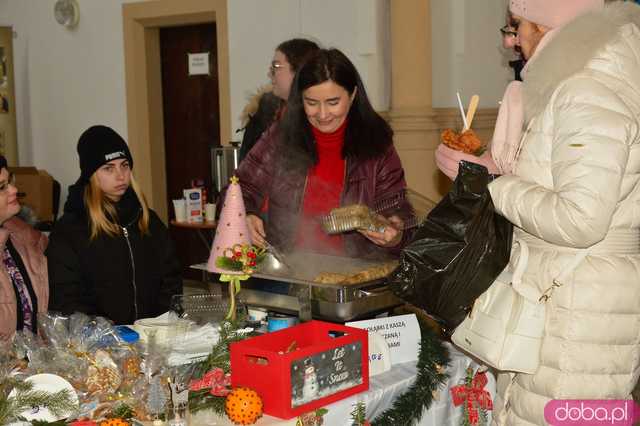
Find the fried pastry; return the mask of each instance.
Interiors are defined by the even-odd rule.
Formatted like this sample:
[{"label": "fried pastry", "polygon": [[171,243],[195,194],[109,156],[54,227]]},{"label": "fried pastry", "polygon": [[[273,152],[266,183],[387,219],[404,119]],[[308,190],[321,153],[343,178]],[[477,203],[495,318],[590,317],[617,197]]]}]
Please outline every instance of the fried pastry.
[{"label": "fried pastry", "polygon": [[441,138],[444,144],[450,148],[459,151],[469,154],[480,155],[484,150],[484,146],[482,142],[478,137],[473,130],[469,129],[459,134],[451,129],[445,129],[441,134]]},{"label": "fried pastry", "polygon": [[398,264],[395,262],[389,262],[384,264],[371,267],[350,275],[328,272],[322,272],[315,277],[314,282],[326,284],[355,284],[367,282],[383,278],[393,271]]}]

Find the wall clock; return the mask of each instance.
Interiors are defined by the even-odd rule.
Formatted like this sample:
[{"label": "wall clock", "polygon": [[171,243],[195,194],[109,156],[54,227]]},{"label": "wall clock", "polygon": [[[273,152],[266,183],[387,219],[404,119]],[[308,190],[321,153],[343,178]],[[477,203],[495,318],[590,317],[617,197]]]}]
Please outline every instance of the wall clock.
[{"label": "wall clock", "polygon": [[56,20],[59,24],[64,26],[68,28],[73,28],[78,24],[79,18],[79,8],[78,4],[76,0],[56,0],[54,7],[54,15]]}]

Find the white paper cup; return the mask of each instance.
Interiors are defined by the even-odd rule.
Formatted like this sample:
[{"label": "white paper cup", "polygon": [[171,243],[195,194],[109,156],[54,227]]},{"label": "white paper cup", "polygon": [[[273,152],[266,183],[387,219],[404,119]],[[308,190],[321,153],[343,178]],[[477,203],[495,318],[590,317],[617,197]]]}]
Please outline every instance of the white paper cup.
[{"label": "white paper cup", "polygon": [[176,199],[172,201],[174,206],[175,220],[178,222],[186,222],[187,220],[186,205],[186,201],[183,199]]},{"label": "white paper cup", "polygon": [[213,222],[215,219],[215,215],[216,205],[212,203],[208,203],[206,204],[205,205],[205,220],[209,222]]},{"label": "white paper cup", "polygon": [[259,322],[266,321],[268,315],[267,311],[261,308],[248,308],[247,312],[248,320],[255,323]]}]

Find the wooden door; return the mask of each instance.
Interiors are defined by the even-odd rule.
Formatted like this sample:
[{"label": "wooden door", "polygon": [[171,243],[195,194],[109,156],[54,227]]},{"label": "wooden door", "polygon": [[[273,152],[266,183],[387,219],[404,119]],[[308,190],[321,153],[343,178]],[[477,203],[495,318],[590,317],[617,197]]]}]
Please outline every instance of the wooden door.
[{"label": "wooden door", "polygon": [[[216,27],[214,22],[196,25],[162,28],[160,32],[163,102],[166,163],[167,206],[169,217],[173,218],[172,199],[182,198],[182,190],[190,187],[192,179],[203,179],[211,200],[212,179],[210,155],[211,147],[220,146],[219,133],[219,85],[217,71]],[[189,265],[206,261],[209,253],[194,229],[170,227],[170,233],[176,245],[179,257],[184,269],[184,278],[198,279],[201,275],[189,269]],[[201,54],[208,53],[209,74],[189,75],[189,54]]]}]

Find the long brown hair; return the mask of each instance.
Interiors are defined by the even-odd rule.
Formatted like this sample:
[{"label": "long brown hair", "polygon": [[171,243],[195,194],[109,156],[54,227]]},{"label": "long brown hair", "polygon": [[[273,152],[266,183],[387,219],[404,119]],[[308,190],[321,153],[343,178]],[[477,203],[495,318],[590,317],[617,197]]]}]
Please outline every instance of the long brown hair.
[{"label": "long brown hair", "polygon": [[319,50],[319,46],[314,42],[310,40],[301,38],[294,38],[283,42],[278,45],[275,50],[282,52],[285,56],[290,66],[293,73],[297,72],[307,59]]},{"label": "long brown hair", "polygon": [[303,96],[304,90],[331,80],[347,91],[350,96],[355,96],[348,113],[347,124],[342,151],[342,158],[366,159],[378,157],[384,154],[393,142],[393,131],[389,125],[374,109],[370,102],[358,71],[350,60],[338,49],[320,49],[303,64],[293,80],[285,114],[281,124],[281,141],[289,154],[283,159],[284,168],[288,170],[305,170],[318,162],[316,144],[307,115],[304,109]]},{"label": "long brown hair", "polygon": [[[97,175],[94,173],[85,187],[84,192],[84,203],[87,210],[91,229],[90,232],[90,239],[93,240],[102,234],[110,236],[117,236],[122,232],[120,226],[113,222],[117,219],[117,213],[114,202],[107,197],[105,193],[101,190],[99,185]],[[142,208],[142,214],[138,221],[138,226],[142,234],[148,234],[149,226],[149,209],[145,198],[137,182],[131,174],[130,185],[136,196]]]}]

